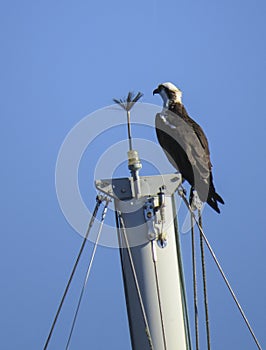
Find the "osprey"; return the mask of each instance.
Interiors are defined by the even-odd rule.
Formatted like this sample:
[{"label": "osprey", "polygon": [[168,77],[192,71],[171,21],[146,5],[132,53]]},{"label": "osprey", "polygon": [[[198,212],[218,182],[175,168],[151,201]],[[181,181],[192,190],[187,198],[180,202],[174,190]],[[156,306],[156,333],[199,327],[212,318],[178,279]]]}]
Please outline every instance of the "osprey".
[{"label": "osprey", "polygon": [[224,204],[224,202],[220,195],[216,192],[213,182],[212,167],[208,142],[206,137],[202,129],[188,114],[182,102],[182,92],[170,82],[161,84],[153,91],[153,95],[158,94],[163,98],[163,110],[157,114],[155,123],[157,136],[159,142],[171,164],[182,174],[183,179],[187,180],[191,186],[190,199],[191,203],[194,191],[197,191],[200,200],[209,204],[216,212],[221,213],[217,202]]}]

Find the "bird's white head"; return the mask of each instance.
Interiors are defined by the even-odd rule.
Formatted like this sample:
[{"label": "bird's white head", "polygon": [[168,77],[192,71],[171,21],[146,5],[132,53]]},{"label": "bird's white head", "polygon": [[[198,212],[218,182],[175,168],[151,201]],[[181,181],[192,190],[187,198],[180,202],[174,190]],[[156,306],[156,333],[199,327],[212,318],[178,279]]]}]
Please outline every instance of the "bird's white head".
[{"label": "bird's white head", "polygon": [[160,94],[160,95],[162,98],[164,103],[164,107],[168,108],[169,102],[182,103],[182,91],[175,86],[175,85],[170,82],[166,82],[166,83],[159,84],[157,88],[153,91],[153,95],[156,94]]}]

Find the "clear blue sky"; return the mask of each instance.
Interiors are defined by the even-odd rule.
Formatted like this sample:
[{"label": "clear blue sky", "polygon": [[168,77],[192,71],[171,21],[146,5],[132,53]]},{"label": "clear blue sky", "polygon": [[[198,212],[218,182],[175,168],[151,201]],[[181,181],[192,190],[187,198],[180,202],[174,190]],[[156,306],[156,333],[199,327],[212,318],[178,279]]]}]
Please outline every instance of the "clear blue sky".
[{"label": "clear blue sky", "polygon": [[[0,300],[1,348],[8,350],[22,349],[33,350],[42,348],[82,239],[66,221],[58,205],[54,183],[56,159],[61,145],[69,130],[82,118],[98,109],[111,104],[113,97],[122,97],[130,90],[144,92],[144,102],[161,104],[159,97],[152,97],[152,91],[160,82],[171,81],[183,89],[183,100],[191,116],[202,125],[210,141],[216,188],[226,201],[220,216],[208,208],[204,213],[205,231],[222,264],[263,347],[266,347],[266,309],[265,218],[266,212],[264,179],[266,154],[265,130],[266,58],[266,6],[263,0],[247,1],[160,1],[154,0],[127,2],[119,0],[109,1],[29,1],[2,1],[0,17],[1,59],[0,107],[2,127],[1,138],[2,159],[1,176],[1,296]],[[130,345],[118,253],[116,249],[99,247],[72,342],[72,349],[130,349]],[[207,254],[212,341],[214,350],[235,349],[251,350],[256,348],[212,261]],[[89,243],[49,349],[64,349],[74,305],[92,245]],[[80,171],[81,191],[88,206],[93,207],[95,194],[92,178],[97,155],[88,148],[86,153],[91,163],[82,162]],[[188,284],[188,294],[191,299],[190,258],[189,254],[190,240],[189,235],[180,235]],[[136,137],[143,137],[141,130],[136,130]],[[125,166],[124,176],[129,175]]]}]

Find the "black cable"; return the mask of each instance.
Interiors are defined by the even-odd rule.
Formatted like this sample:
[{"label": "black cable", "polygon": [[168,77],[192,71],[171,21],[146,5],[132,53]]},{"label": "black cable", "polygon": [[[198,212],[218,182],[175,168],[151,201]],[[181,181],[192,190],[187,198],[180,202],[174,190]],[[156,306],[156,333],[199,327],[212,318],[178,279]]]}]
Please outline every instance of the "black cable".
[{"label": "black cable", "polygon": [[44,346],[44,350],[46,350],[48,346],[56,324],[58,318],[65,299],[67,294],[74,275],[78,264],[82,253],[84,249],[89,233],[94,222],[98,211],[98,209],[103,200],[102,196],[97,195],[96,199],[96,203],[90,222],[85,236],[78,255],[75,263],[69,278],[68,282],[61,300],[53,322],[48,336],[46,342]]},{"label": "black cable", "polygon": [[197,285],[196,266],[196,262],[195,243],[194,222],[194,220],[192,214],[191,217],[191,241],[192,255],[192,259],[193,279],[193,285],[194,305],[194,316],[195,330],[196,346],[196,350],[199,350],[199,336],[198,317],[198,309],[197,290]]},{"label": "black cable", "polygon": [[[154,269],[155,275],[156,285],[158,301],[160,315],[162,328],[163,340],[164,345],[164,349],[167,350],[167,346],[165,330],[164,319],[163,317],[162,306],[160,294],[159,283],[157,267],[156,262],[157,261],[153,261],[154,265]],[[153,243],[152,241],[151,243]]]},{"label": "black cable", "polygon": [[[206,271],[205,261],[204,242],[202,235],[200,233],[200,238],[201,258],[202,268],[203,288],[204,296],[205,316],[205,320],[206,330],[207,340],[208,350],[211,350],[210,328],[209,316],[208,305],[207,284]],[[202,219],[201,212],[202,211],[198,210],[199,224],[202,229]]]},{"label": "black cable", "polygon": [[[131,269],[134,280],[135,285],[137,292],[137,294],[139,301],[145,327],[145,331],[149,345],[150,349],[154,350],[150,329],[145,309],[140,289],[136,272],[132,255],[130,246],[127,237],[125,224],[122,216],[120,212],[117,212],[117,220],[119,231],[121,230],[122,232],[121,238],[124,240],[128,254]],[[123,264],[122,267],[123,269]]]}]

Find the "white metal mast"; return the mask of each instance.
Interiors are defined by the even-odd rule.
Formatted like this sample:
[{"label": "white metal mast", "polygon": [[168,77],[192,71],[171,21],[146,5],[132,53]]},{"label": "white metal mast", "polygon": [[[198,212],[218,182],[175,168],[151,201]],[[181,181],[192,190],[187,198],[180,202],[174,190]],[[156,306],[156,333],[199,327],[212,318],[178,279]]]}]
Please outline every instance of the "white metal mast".
[{"label": "white metal mast", "polygon": [[[176,174],[160,176],[140,177],[139,180],[141,193],[137,197],[134,193],[135,186],[132,178],[126,178],[96,181],[96,188],[114,198],[117,216],[118,234],[121,247],[120,251],[126,301],[133,349],[184,350],[190,349],[189,329],[188,325],[185,290],[175,208],[173,194],[181,182],[181,176]],[[160,197],[164,197],[161,204]]]}]

